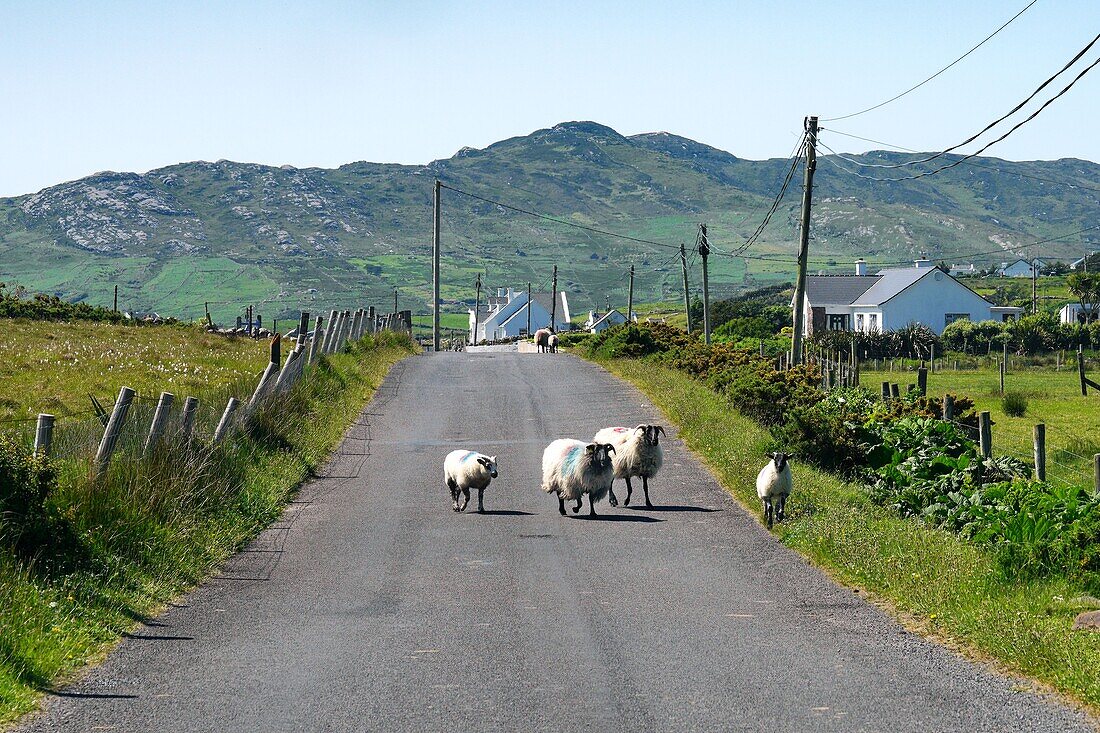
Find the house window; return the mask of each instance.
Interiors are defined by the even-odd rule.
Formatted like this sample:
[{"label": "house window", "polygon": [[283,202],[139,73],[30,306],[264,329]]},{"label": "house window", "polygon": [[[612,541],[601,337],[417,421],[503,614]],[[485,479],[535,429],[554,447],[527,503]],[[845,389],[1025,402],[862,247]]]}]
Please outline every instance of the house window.
[{"label": "house window", "polygon": [[869,331],[878,331],[878,314],[873,313],[869,315]]},{"label": "house window", "polygon": [[828,330],[849,330],[849,318],[848,314],[829,314],[827,326]]},{"label": "house window", "polygon": [[856,331],[864,331],[864,314],[856,314]]},{"label": "house window", "polygon": [[970,320],[970,316],[969,313],[946,313],[945,316],[945,326],[959,320]]}]

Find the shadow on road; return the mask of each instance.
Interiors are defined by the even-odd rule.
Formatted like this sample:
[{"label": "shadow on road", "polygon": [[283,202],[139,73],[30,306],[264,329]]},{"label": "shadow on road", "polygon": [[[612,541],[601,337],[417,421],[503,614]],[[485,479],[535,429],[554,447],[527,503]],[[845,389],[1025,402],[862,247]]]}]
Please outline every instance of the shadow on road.
[{"label": "shadow on road", "polygon": [[633,511],[666,512],[702,512],[707,513],[721,511],[721,509],[687,505],[656,505],[651,507],[641,506],[636,506],[624,507]]},{"label": "shadow on road", "polygon": [[613,522],[634,522],[645,523],[662,522],[666,520],[642,515],[606,514],[599,514],[594,516],[587,514],[579,514],[571,517],[573,519]]},{"label": "shadow on road", "polygon": [[[535,513],[518,510],[486,510],[480,514],[486,515],[501,516],[534,516]],[[478,511],[471,514],[477,515]]]},{"label": "shadow on road", "polygon": [[123,632],[122,636],[129,639],[142,640],[180,641],[193,641],[195,637],[187,636],[155,635],[147,635],[127,633]]},{"label": "shadow on road", "polygon": [[137,699],[139,695],[131,694],[95,693],[78,692],[59,690],[45,689],[41,691],[45,694],[58,697],[73,698],[104,699]]}]

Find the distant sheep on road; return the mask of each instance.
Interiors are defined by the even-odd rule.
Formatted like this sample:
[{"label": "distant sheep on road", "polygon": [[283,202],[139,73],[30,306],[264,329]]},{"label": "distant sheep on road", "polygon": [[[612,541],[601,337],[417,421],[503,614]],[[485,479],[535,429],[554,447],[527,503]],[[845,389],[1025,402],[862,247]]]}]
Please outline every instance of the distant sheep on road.
[{"label": "distant sheep on road", "polygon": [[544,353],[550,350],[550,339],[554,334],[552,329],[548,328],[541,328],[534,332],[533,337],[539,353]]},{"label": "distant sheep on road", "polygon": [[[452,509],[456,512],[464,511],[470,499],[470,490],[475,487],[478,491],[478,513],[484,513],[483,493],[493,479],[498,476],[496,457],[467,450],[455,450],[448,454],[444,463],[444,477],[452,496]],[[460,506],[458,494],[462,494],[464,498]]]}]

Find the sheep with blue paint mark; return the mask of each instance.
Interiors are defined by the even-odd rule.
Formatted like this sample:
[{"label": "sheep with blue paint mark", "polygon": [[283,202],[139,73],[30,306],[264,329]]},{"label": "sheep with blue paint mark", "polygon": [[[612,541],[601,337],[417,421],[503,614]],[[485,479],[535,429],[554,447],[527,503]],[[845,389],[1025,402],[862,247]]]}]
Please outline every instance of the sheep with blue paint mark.
[{"label": "sheep with blue paint mark", "polygon": [[[464,511],[470,499],[471,489],[478,489],[478,513],[484,513],[483,496],[484,491],[498,474],[496,456],[488,456],[474,451],[464,450],[455,450],[448,454],[444,463],[444,477],[452,496],[452,509],[456,512]],[[460,506],[459,502],[460,493],[464,498]]]},{"label": "sheep with blue paint mark", "polygon": [[545,492],[557,494],[560,514],[565,516],[565,500],[575,501],[573,513],[579,512],[584,494],[589,496],[590,516],[597,516],[593,505],[608,494],[614,478],[614,470],[611,455],[615,450],[613,445],[602,443],[591,443],[570,439],[559,439],[550,443],[544,451],[542,488]]}]

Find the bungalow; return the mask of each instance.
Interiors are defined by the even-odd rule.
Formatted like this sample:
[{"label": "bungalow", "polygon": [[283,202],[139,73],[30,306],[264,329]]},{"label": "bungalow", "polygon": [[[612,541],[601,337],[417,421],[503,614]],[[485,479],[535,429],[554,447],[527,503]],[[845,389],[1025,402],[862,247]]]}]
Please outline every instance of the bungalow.
[{"label": "bungalow", "polygon": [[938,334],[952,321],[964,319],[975,321],[995,320],[1000,321],[1013,320],[1023,312],[1023,308],[995,306],[925,259],[921,259],[911,268],[884,269],[873,275],[866,274],[866,264],[861,260],[856,262],[856,275],[819,275],[807,277],[804,319],[804,334],[809,335],[818,330],[849,330],[872,332],[901,329],[911,323],[922,323]]},{"label": "bungalow", "polygon": [[997,273],[1002,277],[1025,277],[1029,278],[1033,277],[1033,265],[1040,270],[1044,267],[1045,263],[1041,260],[1037,259],[1031,260],[1019,259],[1011,263],[1003,263]]},{"label": "bungalow", "polygon": [[[1089,314],[1081,303],[1068,303],[1061,308],[1059,312],[1060,322],[1064,324],[1070,324],[1085,323],[1089,322]],[[1096,319],[1098,314],[1092,313],[1092,320]]]},{"label": "bungalow", "polygon": [[603,314],[590,310],[588,318],[582,328],[591,333],[597,333],[609,327],[626,323],[627,319],[618,309],[613,309]]},{"label": "bungalow", "polygon": [[1085,256],[1069,264],[1070,270],[1076,270],[1083,267],[1088,259],[1089,259],[1100,252],[1100,250],[1090,252]]},{"label": "bungalow", "polygon": [[[476,316],[477,330],[474,334],[475,310],[469,309],[469,327],[473,344],[485,340],[495,340],[521,336],[527,333],[529,311],[531,332],[550,325],[554,295],[550,293],[533,293],[528,307],[527,291],[513,288],[499,288],[495,296],[489,297]],[[568,330],[570,322],[568,298],[565,292],[560,291],[555,317],[555,331]]]}]

